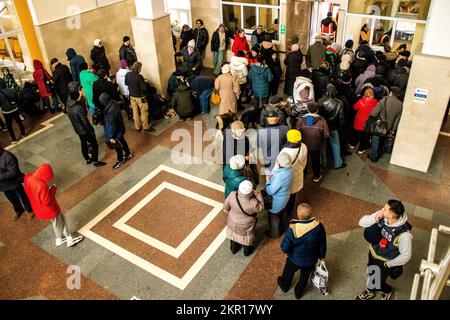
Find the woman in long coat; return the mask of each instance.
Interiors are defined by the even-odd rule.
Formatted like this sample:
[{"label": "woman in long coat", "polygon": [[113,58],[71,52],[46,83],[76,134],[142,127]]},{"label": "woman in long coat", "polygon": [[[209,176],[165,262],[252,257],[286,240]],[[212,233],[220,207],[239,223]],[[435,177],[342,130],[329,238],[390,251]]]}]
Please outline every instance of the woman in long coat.
[{"label": "woman in long coat", "polygon": [[303,62],[303,55],[300,49],[298,44],[294,44],[292,47],[292,52],[288,54],[288,55],[284,61],[286,68],[285,81],[284,92],[287,96],[292,97],[293,93],[294,84],[297,77],[301,75],[301,71],[302,71],[301,67]]},{"label": "woman in long coat", "polygon": [[227,236],[230,240],[230,249],[233,254],[237,253],[240,249],[244,245],[244,256],[248,256],[252,254],[254,250],[255,236],[255,228],[257,220],[257,213],[258,213],[264,210],[264,203],[261,194],[257,191],[253,189],[253,183],[248,180],[241,182],[239,187],[239,191],[232,192],[225,201],[224,206],[224,212],[228,214],[227,231]]},{"label": "woman in long coat", "polygon": [[236,114],[237,110],[237,101],[241,93],[240,88],[239,80],[230,73],[231,69],[229,64],[227,64],[222,67],[222,74],[216,79],[215,84],[215,89],[218,90],[221,98],[219,113],[219,115],[225,114],[231,111]]}]

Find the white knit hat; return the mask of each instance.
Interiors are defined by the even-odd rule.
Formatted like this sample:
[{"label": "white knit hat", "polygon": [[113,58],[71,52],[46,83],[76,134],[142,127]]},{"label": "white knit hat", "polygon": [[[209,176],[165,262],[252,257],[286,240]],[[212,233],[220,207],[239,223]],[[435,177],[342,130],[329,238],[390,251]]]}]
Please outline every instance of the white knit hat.
[{"label": "white knit hat", "polygon": [[244,195],[248,195],[252,193],[253,191],[253,183],[251,181],[247,180],[241,183],[239,187],[239,192]]},{"label": "white knit hat", "polygon": [[188,42],[188,46],[194,48],[195,48],[196,44],[195,40],[191,40]]},{"label": "white knit hat", "polygon": [[95,45],[93,46],[100,47],[102,43],[103,42],[99,39],[95,39],[93,44]]},{"label": "white knit hat", "polygon": [[222,74],[227,74],[231,72],[231,68],[229,64],[225,64],[222,68]]},{"label": "white knit hat", "polygon": [[235,170],[239,170],[243,168],[245,164],[245,160],[244,156],[240,155],[235,155],[237,156],[233,156],[230,160],[230,165],[231,169]]},{"label": "white knit hat", "polygon": [[284,168],[288,168],[292,167],[292,160],[289,154],[285,152],[283,152],[279,154],[278,159],[277,159],[280,166],[280,167]]}]

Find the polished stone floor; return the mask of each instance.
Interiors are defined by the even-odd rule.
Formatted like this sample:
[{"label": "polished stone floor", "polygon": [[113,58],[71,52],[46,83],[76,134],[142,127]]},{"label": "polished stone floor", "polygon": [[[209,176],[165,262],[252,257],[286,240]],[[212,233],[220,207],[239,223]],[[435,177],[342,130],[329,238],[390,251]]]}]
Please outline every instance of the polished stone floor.
[{"label": "polished stone floor", "polygon": [[[108,167],[97,169],[84,164],[78,141],[66,116],[47,117],[30,123],[32,135],[10,150],[19,158],[22,170],[28,173],[44,162],[51,163],[54,168],[59,200],[71,229],[80,231],[87,239],[74,248],[55,248],[52,228],[47,221],[29,221],[26,215],[14,223],[12,209],[0,194],[0,299],[129,299],[135,297],[145,299],[294,299],[293,292],[283,293],[277,286],[276,279],[284,267],[285,258],[279,248],[280,240],[270,240],[263,236],[267,225],[265,213],[261,214],[257,227],[258,250],[250,257],[230,253],[225,234],[226,219],[220,208],[223,198],[223,185],[220,165],[202,162],[202,154],[198,147],[205,146],[201,139],[203,132],[214,126],[214,109],[211,115],[196,118],[196,122],[159,121],[156,125],[156,134],[137,133],[128,122],[127,139],[136,158],[118,170],[111,169],[116,156],[100,142],[100,158],[108,162]],[[390,165],[387,155],[374,165],[363,155],[352,155],[346,159],[348,166],[345,170],[329,171],[318,186],[307,176],[303,196],[314,208],[316,217],[323,222],[328,234],[328,252],[326,262],[330,272],[329,296],[322,296],[311,287],[304,299],[354,299],[364,286],[368,247],[358,226],[359,218],[380,208],[388,199],[397,198],[405,202],[413,227],[413,258],[406,267],[404,275],[393,283],[396,290],[395,299],[409,299],[414,274],[418,271],[421,259],[426,257],[431,229],[441,224],[450,226],[450,137],[440,136],[429,174],[425,174]],[[178,147],[177,128],[193,136],[191,164],[173,162],[174,151]],[[81,289],[70,290],[67,285],[69,266],[77,266],[82,272]],[[441,257],[449,244],[449,237],[441,236],[438,242],[437,258]],[[7,145],[5,132],[0,134],[0,144]],[[98,142],[103,140],[101,128],[96,127]],[[448,287],[441,298],[450,299]]]}]

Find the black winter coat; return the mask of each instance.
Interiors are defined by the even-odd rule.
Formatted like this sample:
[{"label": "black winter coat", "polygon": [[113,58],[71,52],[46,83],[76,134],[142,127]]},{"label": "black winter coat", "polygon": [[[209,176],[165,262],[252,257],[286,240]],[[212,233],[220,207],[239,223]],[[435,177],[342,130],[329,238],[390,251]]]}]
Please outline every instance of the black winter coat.
[{"label": "black winter coat", "polygon": [[368,65],[367,61],[360,59],[356,58],[351,64],[351,68],[352,74],[354,80],[367,69]]},{"label": "black winter coat", "polygon": [[66,110],[68,116],[75,131],[79,135],[95,135],[95,131],[89,121],[87,117],[87,109],[86,104],[83,100],[79,101],[75,101],[69,98],[68,103]]},{"label": "black winter coat", "polygon": [[304,57],[301,51],[297,51],[295,52],[291,52],[286,58],[284,62],[286,66],[285,80],[284,93],[289,96],[293,96],[293,88],[297,77],[301,75],[301,66],[303,62]]},{"label": "black winter coat", "polygon": [[19,186],[23,181],[24,174],[21,171],[18,162],[17,158],[10,152],[0,147],[0,190],[1,192],[14,190],[19,187]]},{"label": "black winter coat", "polygon": [[137,56],[134,48],[131,44],[128,46],[122,45],[122,46],[119,51],[119,60],[123,60],[122,59],[126,60],[129,68],[131,68],[136,61],[137,61]]},{"label": "black winter coat", "polygon": [[[183,67],[186,72],[190,75],[194,74],[198,74],[202,63],[202,58],[200,53],[199,50],[195,49],[192,54],[189,55],[188,48],[186,47],[176,54],[179,55],[183,56]],[[191,69],[195,68],[196,70],[194,71]]]},{"label": "black winter coat", "polygon": [[141,98],[146,96],[147,85],[143,76],[139,73],[133,71],[126,73],[125,81],[125,85],[127,85],[129,89],[130,97],[132,97]]},{"label": "black winter coat", "polygon": [[[211,41],[211,51],[214,52],[218,52],[220,47],[220,40],[219,31],[217,30],[213,33]],[[230,40],[225,31],[225,50],[228,50],[229,48]]]},{"label": "black winter coat", "polygon": [[104,106],[100,103],[100,95],[103,93],[107,93],[110,97],[112,99],[117,101],[119,99],[118,92],[115,87],[113,83],[107,80],[103,79],[98,79],[93,85],[93,102],[96,108],[100,108],[100,110],[104,110]]},{"label": "black winter coat", "polygon": [[327,96],[322,97],[319,101],[319,113],[327,122],[330,131],[338,130],[342,129],[345,124],[344,104],[341,100],[331,96]]},{"label": "black winter coat", "polygon": [[69,67],[60,63],[55,67],[55,69],[53,73],[53,83],[54,81],[56,91],[62,101],[64,105],[66,105],[68,100],[68,84],[73,81],[72,75],[70,71]]},{"label": "black winter coat", "polygon": [[190,40],[194,39],[194,34],[192,29],[187,30],[189,31],[182,31],[180,37],[181,38],[180,51],[187,46]]},{"label": "black winter coat", "polygon": [[196,43],[196,47],[201,53],[204,52],[208,44],[209,40],[209,34],[206,28],[204,27],[200,27],[202,28],[196,28],[193,33],[193,39],[194,39]]},{"label": "black winter coat", "polygon": [[317,101],[322,97],[325,95],[327,86],[331,79],[331,76],[328,71],[321,68],[317,70],[314,70],[312,75],[312,79],[314,86],[315,96],[315,100]]},{"label": "black winter coat", "polygon": [[109,71],[111,68],[109,61],[106,55],[105,49],[102,45],[102,47],[93,46],[95,47],[91,50],[91,60],[93,61],[93,65],[98,69],[104,69],[109,75]]}]

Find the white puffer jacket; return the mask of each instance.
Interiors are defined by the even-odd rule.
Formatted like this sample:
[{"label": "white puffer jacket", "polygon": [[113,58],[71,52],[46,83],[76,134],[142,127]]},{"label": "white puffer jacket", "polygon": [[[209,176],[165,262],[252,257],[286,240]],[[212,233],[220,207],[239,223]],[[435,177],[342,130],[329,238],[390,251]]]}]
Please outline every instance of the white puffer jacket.
[{"label": "white puffer jacket", "polygon": [[248,61],[246,58],[234,56],[231,59],[230,64],[231,70],[231,74],[236,77],[241,85],[246,83],[247,81],[248,71],[247,64],[248,66]]},{"label": "white puffer jacket", "polygon": [[127,85],[125,85],[125,78],[128,72],[130,72],[130,70],[126,69],[119,69],[117,73],[116,74],[116,82],[119,87],[121,95],[128,97],[129,95],[129,90]]},{"label": "white puffer jacket", "polygon": [[[313,102],[315,98],[314,91],[314,86],[311,80],[307,78],[303,77],[297,77],[294,86],[294,90],[293,94],[295,105],[292,111],[293,111],[292,115],[297,116],[302,116],[307,113],[308,113],[307,108],[308,103]],[[301,94],[305,89],[309,89],[309,93],[307,98],[301,99]]]}]

